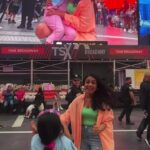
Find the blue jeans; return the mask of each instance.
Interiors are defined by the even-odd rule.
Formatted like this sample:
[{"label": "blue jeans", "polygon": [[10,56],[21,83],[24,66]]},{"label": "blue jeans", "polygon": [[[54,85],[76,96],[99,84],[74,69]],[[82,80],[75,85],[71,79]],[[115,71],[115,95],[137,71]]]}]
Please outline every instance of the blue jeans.
[{"label": "blue jeans", "polygon": [[102,150],[102,147],[101,142],[98,135],[95,135],[93,132],[93,127],[91,126],[82,126],[82,135],[81,140],[82,138],[81,142],[81,146],[80,150]]},{"label": "blue jeans", "polygon": [[12,100],[5,100],[4,103],[4,107],[7,107],[9,105],[13,106],[14,105],[14,101]]}]

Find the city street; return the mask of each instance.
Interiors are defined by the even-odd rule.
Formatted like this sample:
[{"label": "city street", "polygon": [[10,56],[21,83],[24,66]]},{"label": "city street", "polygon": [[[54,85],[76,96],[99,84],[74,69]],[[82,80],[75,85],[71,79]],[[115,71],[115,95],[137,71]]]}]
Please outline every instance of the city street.
[{"label": "city street", "polygon": [[[3,150],[29,150],[30,148],[30,143],[32,135],[30,124],[31,119],[25,119],[23,115],[12,115],[0,114],[0,124],[4,124],[4,128],[1,128],[0,131],[0,143],[1,147],[0,149]],[[125,124],[125,121],[124,121],[120,124],[117,119],[119,114],[121,110],[119,109],[117,109],[113,112],[115,112],[114,129],[115,149],[116,150],[147,150],[149,149],[145,143],[144,138],[145,140],[146,134],[146,132],[144,132],[142,141],[139,141],[136,136],[136,130],[139,124],[139,123],[143,116],[143,112],[139,109],[137,108],[133,111],[131,119],[135,122],[135,125],[131,126]]]},{"label": "city street", "polygon": [[[16,18],[16,24],[8,24],[8,21],[5,16],[0,24],[0,44],[38,44],[42,43],[36,36],[34,32],[34,30],[20,29],[17,29],[17,27],[20,23],[21,19],[21,15],[17,15]],[[138,37],[137,32],[130,33],[126,32],[123,31],[123,29],[109,26],[105,27],[102,25],[97,25],[96,29],[96,33],[97,41],[108,41],[108,45],[137,45],[138,43]],[[32,24],[33,24],[33,28],[35,29],[36,25],[38,24],[37,20],[34,20]],[[42,20],[42,17],[41,19],[38,20]]]},{"label": "city street", "polygon": [[[7,21],[4,15],[2,22],[0,24],[0,44],[39,44],[40,42],[40,41],[36,36],[34,32],[34,30],[20,29],[19,29],[16,27],[20,24],[21,20],[21,15],[17,15],[16,18],[16,24],[8,24],[8,19]],[[37,23],[33,23],[34,29],[36,25],[36,24]]]}]

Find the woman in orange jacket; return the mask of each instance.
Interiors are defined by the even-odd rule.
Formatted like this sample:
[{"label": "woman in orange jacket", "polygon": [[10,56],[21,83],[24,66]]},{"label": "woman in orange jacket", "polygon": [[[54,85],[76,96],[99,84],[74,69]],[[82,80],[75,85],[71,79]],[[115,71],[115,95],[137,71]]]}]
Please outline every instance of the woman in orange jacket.
[{"label": "woman in orange jacket", "polygon": [[57,15],[61,17],[64,21],[65,24],[73,28],[77,31],[77,35],[76,36],[75,41],[95,41],[96,39],[96,32],[95,27],[96,29],[95,20],[94,2],[94,0],[79,0],[79,1],[76,7],[74,12],[71,14],[54,9],[50,9],[47,11],[47,15]]},{"label": "woman in orange jacket", "polygon": [[[114,117],[113,112],[111,108],[111,96],[110,92],[106,86],[95,76],[95,75],[91,74],[85,77],[83,81],[85,93],[75,98],[68,108],[65,113],[64,113],[60,116],[62,123],[64,127],[65,134],[69,137],[73,139],[75,144],[78,149],[79,150],[114,150],[113,126],[113,119]],[[69,123],[71,123],[72,131],[72,137],[70,134],[67,127]]]}]

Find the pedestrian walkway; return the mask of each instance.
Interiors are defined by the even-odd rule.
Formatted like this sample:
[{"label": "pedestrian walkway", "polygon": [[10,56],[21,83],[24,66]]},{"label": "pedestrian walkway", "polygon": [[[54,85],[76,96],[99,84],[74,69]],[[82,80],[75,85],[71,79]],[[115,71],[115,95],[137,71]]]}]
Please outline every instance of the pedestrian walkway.
[{"label": "pedestrian walkway", "polygon": [[[36,36],[34,30],[31,31],[32,30],[23,29],[19,29],[16,27],[20,24],[21,20],[21,15],[17,15],[16,18],[16,24],[11,24],[13,23],[9,24],[8,22],[9,21],[4,18],[3,17],[2,23],[0,25],[1,29],[0,27],[0,43],[3,44],[41,44],[41,42]],[[36,29],[35,28],[37,24],[38,23],[33,23],[33,25],[34,29]]]},{"label": "pedestrian walkway", "polygon": [[[18,119],[18,115],[2,114],[1,113],[0,119],[0,123],[5,127],[1,128],[0,129],[0,136],[1,150],[6,150],[10,148],[11,146],[11,150],[21,149],[24,150],[30,149],[30,141],[32,136],[32,132],[30,126],[31,119],[23,119],[22,116],[20,116],[21,118]],[[136,136],[136,130],[143,115],[143,112],[139,109],[134,109],[131,118],[135,123],[135,125],[131,126],[130,125],[126,125],[125,121],[121,121],[123,122],[120,124],[117,119],[121,110],[119,109],[115,110],[114,111],[115,116],[114,125],[114,132],[115,146],[115,150],[147,150],[149,149],[144,140],[144,139],[146,136],[146,132],[144,132],[143,137],[143,138],[140,142]],[[18,127],[13,127],[14,122]],[[19,140],[19,142],[15,142]],[[8,144],[9,142],[9,146]]]}]

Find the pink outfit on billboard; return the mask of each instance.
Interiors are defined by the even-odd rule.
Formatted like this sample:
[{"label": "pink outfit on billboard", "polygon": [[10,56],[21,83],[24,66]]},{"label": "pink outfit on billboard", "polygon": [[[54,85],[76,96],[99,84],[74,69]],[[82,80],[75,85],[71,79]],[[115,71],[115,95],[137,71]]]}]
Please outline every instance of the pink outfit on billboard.
[{"label": "pink outfit on billboard", "polygon": [[62,3],[58,6],[51,6],[53,5],[46,6],[44,14],[44,21],[52,31],[52,32],[48,37],[46,40],[46,42],[51,44],[55,41],[63,40],[64,41],[74,41],[74,40],[76,37],[76,31],[71,27],[66,25],[65,26],[61,17],[57,15],[48,16],[46,15],[47,13],[47,9],[52,8],[56,8],[64,12],[66,11],[67,6],[67,2],[66,0],[62,0]]}]

